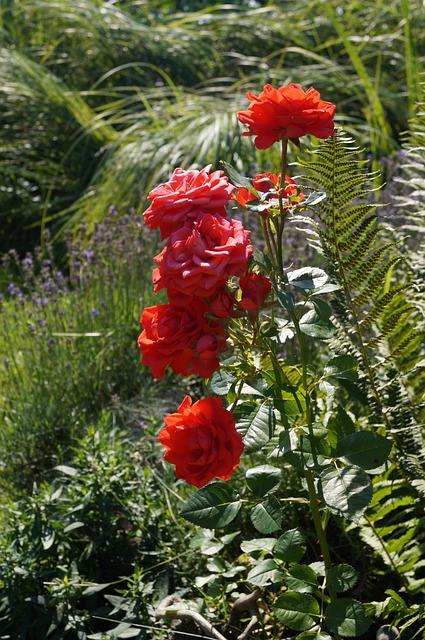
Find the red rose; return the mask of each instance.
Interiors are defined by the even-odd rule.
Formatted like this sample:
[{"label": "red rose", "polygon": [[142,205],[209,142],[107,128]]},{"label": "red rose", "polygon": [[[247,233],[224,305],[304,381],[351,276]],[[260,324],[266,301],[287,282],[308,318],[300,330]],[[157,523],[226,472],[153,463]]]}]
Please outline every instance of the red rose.
[{"label": "red rose", "polygon": [[252,254],[253,248],[249,241],[250,232],[243,229],[242,222],[232,219],[228,219],[218,215],[205,214],[193,223],[193,227],[183,227],[171,235],[166,246],[160,254],[154,258],[159,267],[153,271],[153,281],[156,286],[156,292],[163,288],[167,289],[169,301],[174,304],[189,304],[193,296],[200,297],[210,297],[220,288],[224,286],[229,276],[242,276],[246,271],[248,260]]},{"label": "red rose", "polygon": [[271,284],[269,279],[261,274],[257,273],[248,273],[242,278],[241,278],[239,283],[242,293],[242,297],[238,304],[241,309],[248,311],[254,311],[258,310],[271,290]]},{"label": "red rose", "polygon": [[232,414],[223,407],[221,398],[208,397],[192,404],[191,398],[187,395],[176,412],[167,416],[165,420],[166,427],[159,433],[159,440],[166,449],[164,457],[170,463],[176,465],[176,476],[199,488],[202,487],[215,477],[227,481],[237,467],[244,448],[241,435],[236,431],[235,422]]},{"label": "red rose", "polygon": [[[256,176],[250,181],[258,193],[267,193],[268,191],[276,189],[279,181],[280,175],[268,173],[264,173]],[[256,195],[244,187],[240,187],[232,196],[242,207],[246,208],[246,203],[253,200],[257,200]]]},{"label": "red rose", "polygon": [[152,203],[144,214],[144,223],[152,229],[159,227],[162,238],[167,237],[187,222],[191,222],[197,218],[200,212],[211,212],[226,216],[226,206],[235,187],[228,182],[228,178],[220,171],[216,171],[210,174],[211,164],[199,171],[195,170],[186,171],[180,168],[175,169],[169,181],[159,185],[149,193],[148,198]]},{"label": "red rose", "polygon": [[194,352],[190,360],[191,372],[205,378],[209,378],[217,369],[220,363],[218,355],[222,350],[226,348],[226,343],[227,335],[225,330],[221,324],[217,321],[210,321],[210,324],[204,324],[202,328],[202,333],[199,338],[194,347]]},{"label": "red rose", "polygon": [[[268,173],[264,173],[254,177],[251,181],[253,186],[259,194],[266,194],[270,192],[271,197],[276,200],[279,196],[279,182],[281,174],[277,175]],[[282,192],[282,203],[285,208],[289,207],[298,202],[302,202],[304,198],[303,194],[298,192],[296,181],[285,174],[285,186]],[[257,196],[244,187],[240,187],[232,196],[243,208],[246,208],[247,203],[254,200],[258,200]]]},{"label": "red rose", "polygon": [[284,189],[283,194],[283,203],[284,207],[289,207],[294,204],[302,202],[304,199],[304,195],[298,191],[297,185],[295,180],[285,175],[285,181],[287,185]]},{"label": "red rose", "polygon": [[236,300],[233,295],[229,293],[226,289],[219,289],[209,300],[209,309],[214,316],[218,318],[227,318],[233,315],[234,307],[236,303]]},{"label": "red rose", "polygon": [[284,138],[296,141],[303,135],[310,134],[318,138],[325,139],[332,135],[334,131],[333,119],[337,107],[332,103],[321,100],[319,92],[311,87],[305,92],[299,85],[293,84],[277,89],[268,84],[264,86],[263,90],[258,97],[249,92],[245,95],[252,101],[246,111],[240,111],[237,115],[240,122],[248,126],[249,130],[242,135],[249,136],[255,136],[255,146],[259,149],[267,149],[279,140]]},{"label": "red rose", "polygon": [[155,378],[160,379],[164,377],[164,370],[169,365],[176,374],[188,375],[195,373],[203,377],[210,377],[219,365],[218,353],[226,347],[226,333],[223,327],[216,321],[210,321],[204,316],[208,308],[204,300],[194,299],[191,305],[185,308],[166,304],[146,308],[143,312],[141,320],[143,330],[138,339],[138,345],[142,354],[142,364],[150,367]]}]

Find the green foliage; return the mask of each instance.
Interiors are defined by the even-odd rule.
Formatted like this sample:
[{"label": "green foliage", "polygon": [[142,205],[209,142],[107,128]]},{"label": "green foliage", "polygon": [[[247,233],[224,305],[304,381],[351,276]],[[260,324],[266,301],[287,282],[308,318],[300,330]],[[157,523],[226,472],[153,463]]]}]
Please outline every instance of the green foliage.
[{"label": "green foliage", "polygon": [[57,267],[50,243],[46,241],[46,258],[39,251],[20,260],[14,251],[4,258],[1,276],[8,285],[8,291],[2,301],[0,337],[0,405],[2,420],[0,440],[3,454],[2,481],[28,486],[51,462],[52,457],[69,444],[74,436],[83,433],[85,426],[106,406],[114,406],[118,414],[119,405],[135,395],[145,384],[145,391],[149,386],[137,349],[137,336],[141,310],[151,296],[149,277],[150,258],[156,244],[142,232],[137,214],[129,214],[119,218],[109,214],[95,230],[89,241],[84,227],[68,248],[70,274],[67,278]]},{"label": "green foliage", "polygon": [[215,3],[150,3],[32,0],[5,1],[0,10],[0,22],[2,118],[6,125],[1,132],[0,205],[3,232],[0,238],[2,248],[32,249],[47,223],[55,236],[66,223],[73,226],[84,217],[92,223],[101,220],[105,210],[112,202],[121,210],[141,206],[149,189],[168,175],[171,167],[208,164],[226,160],[241,168],[263,159],[263,154],[253,155],[249,141],[242,137],[234,114],[243,104],[245,90],[259,89],[267,82],[281,84],[294,81],[308,87],[312,82],[338,105],[338,120],[352,133],[356,131],[374,155],[374,161],[397,148],[419,90],[420,67],[424,54],[424,13],[420,2],[403,0],[399,6],[350,3],[342,9],[337,2],[327,2],[325,13],[320,2],[305,0],[252,8],[247,2]]},{"label": "green foliage", "polygon": [[32,495],[10,503],[3,514],[0,547],[2,570],[0,580],[0,618],[3,637],[19,637],[25,640],[47,637],[57,638],[130,637],[119,634],[118,629],[140,639],[146,636],[143,625],[152,625],[154,601],[166,595],[171,584],[184,587],[185,579],[181,571],[181,561],[188,567],[188,551],[181,553],[188,530],[187,526],[176,526],[175,499],[164,483],[164,467],[156,459],[157,444],[154,433],[148,430],[139,449],[113,427],[110,416],[104,415],[98,426],[88,428],[86,436],[74,443],[73,455],[51,472],[50,482],[34,485]]}]

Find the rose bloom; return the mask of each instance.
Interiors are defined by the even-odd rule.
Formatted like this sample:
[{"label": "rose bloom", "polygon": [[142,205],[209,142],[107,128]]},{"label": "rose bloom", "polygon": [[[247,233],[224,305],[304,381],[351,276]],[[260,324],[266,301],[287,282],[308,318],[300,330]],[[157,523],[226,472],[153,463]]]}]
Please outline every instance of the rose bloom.
[{"label": "rose bloom", "polygon": [[248,130],[242,135],[249,136],[255,136],[254,145],[259,149],[267,149],[280,139],[289,139],[298,143],[298,139],[303,135],[310,134],[318,138],[325,139],[334,134],[334,126],[333,119],[337,108],[334,104],[321,100],[319,92],[312,87],[305,91],[297,84],[292,84],[276,89],[267,83],[258,97],[249,92],[245,95],[252,101],[246,111],[240,111],[237,115],[240,122],[248,126]]},{"label": "rose bloom", "polygon": [[180,168],[175,169],[169,181],[159,185],[149,193],[148,199],[152,202],[144,214],[144,223],[152,229],[159,227],[162,238],[167,237],[186,223],[196,219],[200,212],[211,212],[226,216],[226,206],[235,187],[228,183],[228,179],[220,169],[209,174],[212,164],[200,170],[190,170],[186,171]]},{"label": "rose bloom", "polygon": [[[266,193],[277,188],[280,176],[280,174],[263,173],[252,178],[251,183],[258,193]],[[244,187],[239,187],[232,197],[232,198],[238,202],[243,208],[246,208],[246,203],[250,201],[258,199],[256,195]]]},{"label": "rose bloom", "polygon": [[[281,174],[276,175],[269,173],[259,175],[252,179],[252,184],[259,194],[272,192],[273,198],[278,199],[278,185]],[[282,197],[283,205],[286,209],[296,203],[304,201],[304,195],[298,192],[296,181],[285,174],[285,186],[282,192]],[[251,201],[258,200],[257,196],[244,187],[240,187],[232,196],[243,208],[247,208],[247,203]]]},{"label": "rose bloom", "polygon": [[205,214],[190,227],[183,227],[169,236],[167,245],[159,255],[154,258],[159,267],[153,270],[153,280],[156,292],[163,288],[167,289],[169,301],[173,304],[189,304],[193,296],[200,297],[210,297],[220,288],[224,286],[229,276],[243,276],[247,268],[247,263],[253,252],[253,248],[249,241],[250,231],[246,231],[239,220],[228,219],[218,215]]},{"label": "rose bloom", "polygon": [[234,311],[234,307],[237,303],[235,297],[229,292],[224,288],[216,291],[214,295],[208,300],[210,313],[218,318],[228,318],[232,316]]},{"label": "rose bloom", "polygon": [[190,484],[200,488],[214,478],[229,480],[233,472],[238,466],[240,458],[244,448],[241,435],[237,432],[234,419],[231,413],[223,407],[221,398],[209,397],[198,401],[193,404],[190,397],[186,396],[176,412],[167,416],[165,420],[165,427],[158,436],[160,442],[166,449],[164,456],[165,460],[176,466],[176,473],[177,477],[185,480]]},{"label": "rose bloom", "polygon": [[204,316],[208,308],[204,300],[196,299],[187,307],[182,307],[166,304],[149,307],[144,309],[141,320],[143,330],[138,339],[138,345],[142,355],[142,364],[151,368],[153,377],[163,379],[165,368],[169,365],[175,373],[185,376],[195,373],[205,378],[210,377],[219,365],[218,353],[226,347],[226,333],[223,327],[216,321],[210,321]]},{"label": "rose bloom", "polygon": [[242,297],[238,304],[241,309],[248,311],[257,311],[271,291],[271,284],[269,278],[266,277],[259,273],[249,273],[240,279],[239,285],[242,292]]}]

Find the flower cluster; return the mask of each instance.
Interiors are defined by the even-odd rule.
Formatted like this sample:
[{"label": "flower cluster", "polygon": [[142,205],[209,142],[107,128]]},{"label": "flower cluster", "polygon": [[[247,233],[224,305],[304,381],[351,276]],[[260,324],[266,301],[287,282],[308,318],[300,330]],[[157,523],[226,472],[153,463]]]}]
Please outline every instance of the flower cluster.
[{"label": "flower cluster", "polygon": [[249,203],[254,204],[261,203],[261,210],[266,216],[268,211],[274,208],[278,211],[281,205],[284,209],[288,209],[304,201],[304,195],[298,191],[296,180],[286,175],[283,185],[281,187],[281,174],[262,173],[251,179],[252,191],[245,187],[241,187],[233,193],[232,198],[243,208],[250,208]]},{"label": "flower cluster", "polygon": [[[145,224],[152,229],[158,228],[163,239],[167,239],[165,247],[154,259],[157,266],[152,272],[155,291],[166,289],[169,302],[144,309],[141,319],[143,329],[138,340],[143,364],[150,367],[155,378],[163,378],[166,367],[170,366],[174,373],[185,376],[195,374],[205,378],[210,377],[219,366],[219,355],[226,347],[227,335],[226,326],[236,307],[248,310],[258,307],[270,291],[264,283],[249,283],[253,274],[248,274],[248,264],[253,252],[249,232],[244,229],[240,221],[227,217],[226,208],[235,189],[221,171],[210,172],[211,165],[199,171],[176,169],[170,180],[151,191],[148,197],[151,203],[144,215]],[[175,464],[177,476],[198,487],[202,487],[213,478],[228,479],[237,467],[243,448],[242,436],[237,432],[232,414],[223,407],[220,399],[208,397],[193,404],[187,396],[176,413],[165,418],[166,427],[159,434],[159,439],[166,449],[165,459]],[[227,285],[231,277],[241,278],[242,297],[239,304]]]},{"label": "flower cluster", "polygon": [[[282,139],[282,174],[263,173],[253,178],[250,186],[236,189],[221,171],[211,171],[211,165],[199,170],[175,169],[169,181],[154,188],[149,194],[150,205],[144,213],[144,223],[151,229],[158,229],[166,245],[154,258],[153,281],[155,292],[166,289],[169,303],[146,308],[141,316],[142,331],[138,340],[143,364],[150,367],[155,378],[163,378],[167,367],[184,376],[196,374],[204,378],[210,378],[220,365],[219,355],[227,346],[229,323],[236,316],[249,318],[254,331],[258,330],[258,313],[272,290],[270,278],[250,268],[253,251],[249,233],[238,220],[227,217],[227,207],[231,199],[242,207],[261,214],[264,232],[279,236],[268,244],[282,258],[282,233],[287,212],[304,200],[294,179],[286,175],[286,150],[288,139],[299,145],[299,137],[308,133],[324,139],[332,134],[335,106],[321,100],[318,92],[311,87],[305,92],[297,85],[293,84],[277,90],[267,84],[258,98],[248,92],[247,97],[252,101],[247,111],[237,113],[240,122],[249,126],[244,135],[255,136],[256,148],[265,149]],[[237,430],[232,413],[223,406],[221,398],[208,397],[193,403],[187,395],[176,412],[165,418],[165,427],[158,436],[166,451],[164,458],[176,466],[176,476],[200,488],[214,478],[228,480],[238,465],[243,449],[242,437]]]},{"label": "flower cluster", "polygon": [[199,171],[176,169],[169,181],[156,187],[147,198],[152,202],[144,215],[145,224],[152,229],[158,228],[167,242],[164,248],[154,259],[157,265],[153,272],[155,291],[166,289],[169,303],[145,309],[141,319],[143,329],[138,341],[143,363],[151,368],[154,377],[162,379],[166,366],[170,366],[174,372],[185,376],[195,373],[205,378],[210,377],[219,366],[218,354],[226,347],[226,319],[232,316],[237,301],[227,287],[229,278],[245,276],[253,250],[250,240],[250,233],[243,228],[241,221],[226,217],[226,207],[235,188],[221,171],[210,172],[210,165]]}]

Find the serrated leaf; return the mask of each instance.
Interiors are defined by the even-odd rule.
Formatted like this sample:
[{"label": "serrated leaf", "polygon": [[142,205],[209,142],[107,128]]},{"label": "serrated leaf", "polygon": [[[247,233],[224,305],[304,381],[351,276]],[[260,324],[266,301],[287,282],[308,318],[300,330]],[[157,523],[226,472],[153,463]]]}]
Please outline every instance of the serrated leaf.
[{"label": "serrated leaf", "polygon": [[221,396],[225,396],[237,380],[235,374],[222,369],[221,369],[214,372],[210,382],[211,389],[216,395]]},{"label": "serrated leaf", "polygon": [[249,469],[246,473],[246,480],[248,488],[252,491],[255,497],[262,498],[268,494],[277,490],[280,485],[282,477],[282,470],[270,465],[262,465]]},{"label": "serrated leaf", "polygon": [[326,320],[319,316],[314,308],[303,315],[300,320],[300,330],[311,337],[325,340],[331,338],[335,332],[335,328],[330,320]]},{"label": "serrated leaf", "polygon": [[316,299],[312,298],[311,301],[317,314],[318,314],[321,319],[325,320],[329,320],[332,314],[332,310],[329,304],[323,300],[319,298]]},{"label": "serrated leaf", "polygon": [[245,453],[251,453],[260,449],[270,440],[273,435],[275,427],[275,418],[273,408],[268,404],[263,403],[256,405],[250,413],[237,421],[236,427],[243,437]]},{"label": "serrated leaf", "polygon": [[325,199],[326,197],[326,192],[319,192],[313,191],[315,192],[311,192],[302,202],[301,205],[304,207],[309,206],[313,206],[319,203]]},{"label": "serrated leaf", "polygon": [[236,516],[240,508],[241,504],[239,500],[235,500],[229,485],[224,483],[213,483],[195,492],[189,499],[180,514],[187,520],[195,524],[208,528],[214,528],[223,527],[230,523]]},{"label": "serrated leaf", "polygon": [[325,613],[325,623],[329,630],[344,637],[355,637],[360,636],[366,632],[373,620],[366,617],[364,605],[356,600],[345,598],[341,598],[329,604]]},{"label": "serrated leaf", "polygon": [[356,466],[348,466],[341,469],[332,466],[327,468],[320,474],[318,487],[320,496],[325,505],[331,512],[358,522],[360,518],[366,509],[372,497],[372,485],[369,477],[362,469]]},{"label": "serrated leaf", "polygon": [[247,541],[243,541],[240,545],[241,550],[245,553],[250,554],[257,551],[266,552],[272,552],[276,543],[276,538],[257,538]]},{"label": "serrated leaf", "polygon": [[227,173],[232,184],[237,187],[244,187],[255,191],[252,184],[251,179],[241,174],[230,164],[224,161],[221,161],[222,166],[223,165],[226,172]]},{"label": "serrated leaf", "polygon": [[310,292],[324,286],[329,281],[329,276],[321,269],[313,267],[305,267],[288,272],[286,275],[290,284],[297,288]]},{"label": "serrated leaf", "polygon": [[330,416],[327,423],[328,433],[328,441],[332,448],[336,448],[339,441],[348,435],[355,432],[355,425],[353,421],[342,406],[338,405],[335,413]]},{"label": "serrated leaf", "polygon": [[279,568],[275,561],[271,559],[265,559],[255,565],[248,573],[247,580],[256,586],[262,586],[282,581],[283,573]]},{"label": "serrated leaf", "polygon": [[327,573],[326,579],[327,587],[332,591],[338,593],[350,590],[356,583],[358,578],[358,573],[354,568],[347,564],[339,564],[331,567]]},{"label": "serrated leaf", "polygon": [[300,471],[302,471],[306,468],[316,468],[328,465],[330,460],[329,455],[330,451],[326,441],[323,437],[312,437],[301,434],[296,434],[294,430],[286,431],[280,434],[279,443],[279,449],[286,461]]},{"label": "serrated leaf", "polygon": [[309,594],[288,591],[277,598],[272,608],[277,619],[282,622],[291,629],[297,631],[303,631],[308,629],[316,623],[320,615],[320,607],[318,601]]},{"label": "serrated leaf", "polygon": [[305,536],[297,529],[292,529],[287,531],[278,538],[275,544],[274,551],[275,557],[284,562],[299,562],[305,553]]},{"label": "serrated leaf", "polygon": [[309,566],[305,565],[294,564],[290,568],[286,574],[285,573],[284,581],[289,590],[296,591],[302,593],[310,593],[314,591],[314,589],[318,587],[318,582],[316,573]]},{"label": "serrated leaf", "polygon": [[355,357],[348,355],[340,355],[334,357],[328,361],[324,368],[324,376],[328,377],[341,378],[347,379],[352,381],[357,380],[357,374],[358,362]]},{"label": "serrated leaf", "polygon": [[250,516],[254,527],[261,533],[272,533],[280,529],[282,520],[282,512],[279,501],[271,494],[266,500],[256,505],[252,508]]},{"label": "serrated leaf", "polygon": [[367,470],[377,468],[386,462],[391,451],[392,446],[392,442],[383,436],[373,431],[363,431],[353,433],[340,440],[336,449],[336,455],[347,460],[352,464]]}]

